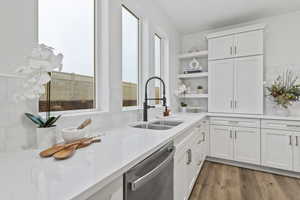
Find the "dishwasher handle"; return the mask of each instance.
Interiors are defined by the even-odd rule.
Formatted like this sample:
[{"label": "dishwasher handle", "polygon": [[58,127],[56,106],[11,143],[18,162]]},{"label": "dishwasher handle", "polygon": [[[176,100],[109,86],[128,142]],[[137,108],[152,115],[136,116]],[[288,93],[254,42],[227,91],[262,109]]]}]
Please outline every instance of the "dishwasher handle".
[{"label": "dishwasher handle", "polygon": [[159,174],[169,163],[169,162],[173,160],[173,157],[175,153],[175,149],[174,147],[169,149],[170,153],[169,154],[163,162],[162,162],[152,170],[141,177],[133,181],[131,181],[129,182],[131,190],[134,191],[138,190],[138,189],[150,180]]}]

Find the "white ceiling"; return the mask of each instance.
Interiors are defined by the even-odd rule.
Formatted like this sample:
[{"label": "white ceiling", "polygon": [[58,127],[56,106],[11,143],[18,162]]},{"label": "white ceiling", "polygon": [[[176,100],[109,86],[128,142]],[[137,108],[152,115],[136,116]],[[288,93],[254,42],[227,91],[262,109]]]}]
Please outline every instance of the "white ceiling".
[{"label": "white ceiling", "polygon": [[218,28],[257,19],[259,18],[282,14],[293,11],[300,10],[300,0],[155,0],[160,7],[165,11],[179,31],[183,33],[190,33],[203,30]]}]

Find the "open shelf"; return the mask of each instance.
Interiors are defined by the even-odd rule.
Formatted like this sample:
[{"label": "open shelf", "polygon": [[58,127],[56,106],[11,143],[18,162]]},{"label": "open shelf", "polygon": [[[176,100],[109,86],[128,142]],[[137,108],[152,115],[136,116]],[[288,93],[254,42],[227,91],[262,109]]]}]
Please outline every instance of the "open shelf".
[{"label": "open shelf", "polygon": [[208,94],[188,94],[184,95],[180,95],[177,97],[182,98],[208,98]]},{"label": "open shelf", "polygon": [[203,58],[208,57],[208,51],[206,50],[202,51],[196,52],[191,53],[181,54],[177,57],[179,57],[179,59],[183,59],[196,58]]},{"label": "open shelf", "polygon": [[184,74],[180,74],[179,73],[178,78],[182,79],[195,78],[204,78],[208,77],[208,72],[200,72],[202,73],[198,73]]}]

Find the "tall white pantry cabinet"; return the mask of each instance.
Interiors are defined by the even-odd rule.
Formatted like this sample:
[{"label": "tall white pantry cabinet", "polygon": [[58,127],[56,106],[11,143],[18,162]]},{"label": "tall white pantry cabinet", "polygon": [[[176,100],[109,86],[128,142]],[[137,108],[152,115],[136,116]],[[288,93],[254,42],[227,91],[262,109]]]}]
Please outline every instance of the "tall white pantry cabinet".
[{"label": "tall white pantry cabinet", "polygon": [[255,114],[263,114],[263,74],[264,56],[263,41],[264,25],[255,25],[216,33],[208,35],[208,69],[210,77],[208,83],[209,96],[208,107],[209,112],[224,113]]}]

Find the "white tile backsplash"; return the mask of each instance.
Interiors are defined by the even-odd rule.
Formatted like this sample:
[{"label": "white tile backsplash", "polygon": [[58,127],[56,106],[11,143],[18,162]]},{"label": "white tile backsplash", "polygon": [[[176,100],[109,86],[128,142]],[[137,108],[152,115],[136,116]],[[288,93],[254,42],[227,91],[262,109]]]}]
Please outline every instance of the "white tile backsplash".
[{"label": "white tile backsplash", "polygon": [[35,113],[37,110],[37,106],[36,101],[32,101],[16,102],[14,98],[17,91],[21,89],[22,79],[11,76],[0,75],[0,107],[1,105],[0,114],[0,152],[5,152],[18,151],[35,147],[35,126],[24,117],[24,113],[27,112]]}]

